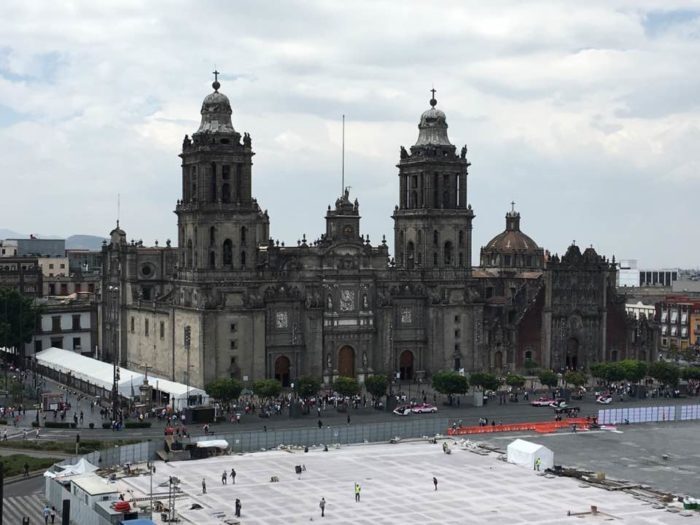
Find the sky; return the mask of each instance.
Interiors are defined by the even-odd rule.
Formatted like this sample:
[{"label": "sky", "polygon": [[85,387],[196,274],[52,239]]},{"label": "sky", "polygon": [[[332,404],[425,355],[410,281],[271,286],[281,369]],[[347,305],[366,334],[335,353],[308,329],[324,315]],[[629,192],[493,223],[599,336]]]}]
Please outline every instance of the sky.
[{"label": "sky", "polygon": [[0,12],[0,228],[50,235],[92,234],[106,236],[116,223],[118,194],[121,225],[129,238],[151,244],[177,238],[175,204],[181,193],[180,151],[183,137],[197,130],[202,99],[211,92],[212,70],[220,71],[221,91],[231,99],[234,128],[251,134],[254,147],[253,194],[271,217],[271,236],[290,245],[305,235],[314,240],[325,230],[324,211],[341,193],[341,115],[346,114],[345,183],[360,204],[362,231],[375,244],[394,237],[391,215],[398,199],[399,148],[416,142],[419,117],[426,108],[434,85],[439,108],[446,113],[451,143],[469,150],[468,200],[474,209],[473,254],[505,228],[505,215],[514,200],[523,231],[551,253],[563,253],[572,241],[618,259],[638,259],[640,267],[699,267],[700,251],[693,228],[700,182],[700,1],[650,0],[565,2],[356,0],[352,2],[307,1],[263,2],[213,0],[187,1],[67,1],[35,2],[4,0]]}]

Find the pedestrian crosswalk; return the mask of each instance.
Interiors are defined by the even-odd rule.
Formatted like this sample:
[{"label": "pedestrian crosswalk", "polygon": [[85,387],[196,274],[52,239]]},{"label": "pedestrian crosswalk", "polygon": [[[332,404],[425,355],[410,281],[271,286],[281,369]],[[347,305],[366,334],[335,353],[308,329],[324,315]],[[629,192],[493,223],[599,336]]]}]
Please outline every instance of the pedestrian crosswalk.
[{"label": "pedestrian crosswalk", "polygon": [[[5,525],[21,525],[23,517],[28,516],[30,519],[29,524],[39,524],[44,522],[43,514],[43,510],[46,500],[40,495],[5,497],[3,503],[3,510],[2,523]],[[56,523],[60,523],[60,518],[57,512]]]}]

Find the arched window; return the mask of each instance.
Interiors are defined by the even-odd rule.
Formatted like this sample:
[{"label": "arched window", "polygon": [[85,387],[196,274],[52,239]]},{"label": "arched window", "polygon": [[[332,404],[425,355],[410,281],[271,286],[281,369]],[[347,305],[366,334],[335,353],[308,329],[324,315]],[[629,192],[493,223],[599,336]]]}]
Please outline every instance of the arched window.
[{"label": "arched window", "polygon": [[226,239],[223,244],[223,264],[226,266],[231,266],[233,261],[232,260],[233,254],[232,256],[233,248],[232,242],[230,239]]},{"label": "arched window", "polygon": [[444,246],[444,254],[443,256],[445,266],[453,264],[452,263],[453,249],[451,241],[447,241]]},{"label": "arched window", "polygon": [[214,251],[210,251],[209,256],[209,267],[213,269],[215,268],[216,264],[216,255]]},{"label": "arched window", "polygon": [[464,231],[461,231],[461,229],[458,233],[458,244],[461,248],[464,244]]},{"label": "arched window", "polygon": [[437,246],[439,243],[439,232],[436,230],[434,230],[433,235],[433,244]]},{"label": "arched window", "polygon": [[246,253],[245,251],[241,251],[241,267],[245,268],[246,264]]},{"label": "arched window", "polygon": [[192,241],[190,238],[187,242],[187,257],[186,266],[190,268],[192,267],[193,261],[193,246]]},{"label": "arched window", "polygon": [[222,193],[221,197],[222,203],[230,203],[231,201],[231,195],[230,184],[228,183],[223,183],[222,188]]},{"label": "arched window", "polygon": [[422,244],[422,231],[418,230],[420,231],[417,231],[417,243],[419,247],[419,249]]},{"label": "arched window", "polygon": [[464,266],[464,255],[461,251],[459,254],[459,266],[462,267]]},{"label": "arched window", "polygon": [[410,240],[407,244],[407,268],[409,269],[413,269],[414,267],[415,253],[415,247],[413,242]]},{"label": "arched window", "polygon": [[240,232],[241,243],[245,243],[246,241],[247,228],[244,226],[242,226]]},{"label": "arched window", "polygon": [[438,254],[439,253],[435,252],[433,254],[433,264],[436,268],[438,265]]},{"label": "arched window", "polygon": [[217,187],[216,172],[217,172],[215,163],[211,163],[210,182],[210,202],[216,202],[217,196]]},{"label": "arched window", "polygon": [[417,208],[418,206],[418,192],[416,191],[412,191],[411,194],[411,198],[410,207],[413,208]]},{"label": "arched window", "polygon": [[211,226],[209,232],[209,239],[210,245],[214,245],[216,242],[215,236],[216,232],[216,230],[214,226]]}]

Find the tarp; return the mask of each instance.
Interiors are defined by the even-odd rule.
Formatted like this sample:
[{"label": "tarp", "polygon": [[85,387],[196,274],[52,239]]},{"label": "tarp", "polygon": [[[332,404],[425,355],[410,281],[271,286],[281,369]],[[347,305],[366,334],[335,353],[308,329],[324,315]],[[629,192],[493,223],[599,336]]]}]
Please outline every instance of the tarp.
[{"label": "tarp", "polygon": [[[70,373],[72,377],[86,381],[111,391],[113,383],[113,364],[88,357],[72,351],[52,347],[37,353],[35,357],[39,365],[59,371],[65,374]],[[201,396],[203,404],[208,401],[208,396],[204,390],[151,375],[148,376],[149,383],[153,388],[169,395],[170,403],[174,409],[179,410],[187,406],[187,396]],[[119,367],[119,376],[118,389],[121,396],[127,398],[134,398],[139,396],[139,388],[143,383],[145,378],[144,374]]]},{"label": "tarp", "polygon": [[227,441],[222,439],[216,440],[205,440],[197,441],[196,446],[199,448],[205,448],[214,447],[219,448],[225,450],[229,448],[229,445]]},{"label": "tarp", "polygon": [[520,439],[516,439],[507,446],[507,462],[533,468],[538,457],[541,461],[540,470],[544,471],[547,468],[552,468],[554,464],[553,457],[553,452],[545,446]]},{"label": "tarp", "polygon": [[44,472],[44,477],[54,478],[59,479],[69,477],[75,475],[88,473],[96,471],[98,467],[92,464],[82,457],[76,464],[57,466],[53,468],[61,469],[54,472],[48,471]]}]

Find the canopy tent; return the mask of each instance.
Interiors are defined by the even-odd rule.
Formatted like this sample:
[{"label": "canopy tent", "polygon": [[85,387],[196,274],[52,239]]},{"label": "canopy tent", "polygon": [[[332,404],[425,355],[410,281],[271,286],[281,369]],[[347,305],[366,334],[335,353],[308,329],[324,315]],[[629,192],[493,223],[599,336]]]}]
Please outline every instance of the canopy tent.
[{"label": "canopy tent", "polygon": [[44,477],[60,479],[69,477],[75,475],[88,473],[96,471],[98,467],[88,462],[85,458],[81,458],[76,464],[66,465],[54,466],[55,471],[48,470],[44,473]]},{"label": "canopy tent", "polygon": [[[99,360],[84,356],[76,352],[52,347],[37,353],[35,356],[38,364],[61,372],[65,374],[71,374],[71,376],[110,390],[113,384],[113,365]],[[144,378],[143,374],[119,367],[119,375],[118,390],[120,395],[130,399],[134,394],[138,395],[138,388],[143,382]]]},{"label": "canopy tent", "polygon": [[537,458],[541,460],[540,469],[552,468],[554,464],[552,451],[542,445],[520,439],[516,439],[507,446],[507,462],[525,466],[533,469]]},{"label": "canopy tent", "polygon": [[[72,351],[56,348],[49,348],[36,354],[36,359],[38,364],[64,373],[106,389],[111,390],[113,383],[113,365],[99,360],[84,356]],[[169,403],[175,410],[179,410],[187,406],[187,396],[200,398],[202,403],[206,403],[208,399],[206,392],[201,389],[149,375],[149,385],[155,390],[168,395]],[[143,383],[145,378],[144,374],[119,367],[118,391],[121,396],[127,398],[135,398],[139,396],[139,388]]]}]

